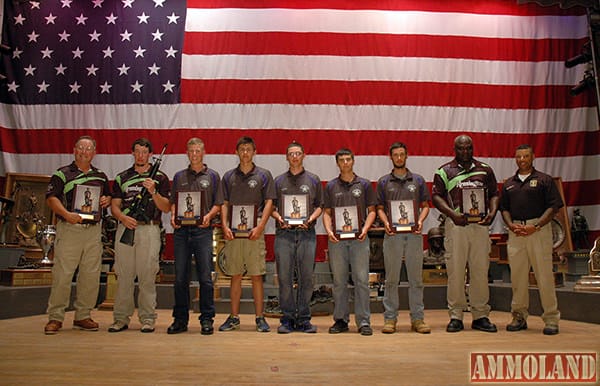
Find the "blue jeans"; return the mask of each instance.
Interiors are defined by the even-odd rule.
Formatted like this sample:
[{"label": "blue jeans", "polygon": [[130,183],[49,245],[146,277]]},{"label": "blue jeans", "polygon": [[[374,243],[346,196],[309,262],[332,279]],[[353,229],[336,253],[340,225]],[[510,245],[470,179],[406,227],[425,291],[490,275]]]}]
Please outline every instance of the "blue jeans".
[{"label": "blue jeans", "polygon": [[423,241],[421,235],[409,233],[404,233],[391,236],[386,234],[384,238],[383,247],[385,271],[385,290],[383,302],[384,308],[384,319],[397,319],[399,304],[398,286],[402,262],[402,257],[404,257],[406,266],[409,285],[409,290],[408,294],[410,314],[411,321],[424,319],[423,286],[422,274],[423,258]]},{"label": "blue jeans", "polygon": [[358,328],[365,325],[370,325],[370,294],[368,282],[369,276],[369,257],[370,253],[369,242],[369,238],[367,237],[362,242],[357,239],[340,241],[337,243],[328,242],[329,254],[329,261],[333,276],[334,320],[343,320],[349,323],[349,297],[348,280],[351,266],[352,280],[354,284],[354,305],[355,321]]},{"label": "blue jeans", "polygon": [[[298,230],[277,229],[274,246],[279,285],[279,301],[283,315],[281,319],[282,323],[288,321],[295,322],[300,324],[311,319],[310,302],[313,291],[313,276],[316,245],[316,237],[315,230]],[[295,268],[296,269],[298,286],[297,291],[293,289]]]},{"label": "blue jeans", "polygon": [[189,288],[192,254],[195,260],[195,266],[200,288],[200,320],[213,318],[215,316],[214,295],[214,291],[212,279],[213,261],[213,235],[212,228],[183,227],[174,230],[175,279],[174,287],[175,301],[172,316],[177,320],[187,322],[189,318],[190,294]]}]

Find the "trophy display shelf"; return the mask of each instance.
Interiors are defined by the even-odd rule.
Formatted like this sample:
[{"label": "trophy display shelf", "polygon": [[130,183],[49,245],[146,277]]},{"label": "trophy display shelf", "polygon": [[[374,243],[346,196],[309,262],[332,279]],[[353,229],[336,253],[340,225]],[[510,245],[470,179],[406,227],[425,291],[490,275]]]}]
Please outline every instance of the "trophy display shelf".
[{"label": "trophy display shelf", "polygon": [[0,285],[9,286],[44,286],[51,285],[52,278],[51,269],[47,266],[38,264],[42,260],[43,254],[41,248],[34,248],[15,245],[5,245],[0,248],[1,263],[0,266]]},{"label": "trophy display shelf", "polygon": [[589,258],[588,265],[589,275],[584,276],[580,279],[579,279],[574,287],[574,291],[587,291],[600,292],[600,236],[595,240],[593,248],[589,251]]},{"label": "trophy display shelf", "polygon": [[444,264],[438,265],[424,265],[422,271],[423,283],[425,284],[442,285],[446,285],[448,278],[446,269]]},{"label": "trophy display shelf", "polygon": [[50,286],[52,283],[52,270],[49,268],[8,268],[0,270],[0,284],[8,286]]}]

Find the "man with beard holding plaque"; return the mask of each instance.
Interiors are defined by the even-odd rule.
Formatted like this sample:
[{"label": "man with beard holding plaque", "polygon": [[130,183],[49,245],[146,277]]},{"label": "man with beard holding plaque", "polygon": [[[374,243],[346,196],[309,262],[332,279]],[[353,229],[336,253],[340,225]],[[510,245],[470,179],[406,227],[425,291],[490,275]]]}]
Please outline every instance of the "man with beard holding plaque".
[{"label": "man with beard holding plaque", "polygon": [[[488,332],[497,332],[497,328],[489,319],[490,307],[488,303],[489,299],[488,274],[491,243],[489,236],[489,226],[495,216],[498,206],[498,195],[497,182],[493,171],[490,166],[473,158],[473,141],[468,135],[459,135],[454,142],[455,159],[443,165],[435,172],[432,193],[432,201],[436,208],[452,221],[445,221],[445,235],[446,267],[448,275],[447,293],[450,321],[446,327],[446,332],[457,332],[464,329],[463,314],[468,305],[465,290],[465,273],[468,263],[469,273],[469,299],[472,317],[472,329]],[[487,213],[483,218],[471,223],[463,201],[463,189],[484,189],[485,194]]]},{"label": "man with beard holding plaque", "polygon": [[[393,164],[393,171],[378,179],[377,188],[377,212],[385,227],[385,233],[383,247],[385,271],[385,289],[383,303],[385,309],[383,333],[395,333],[399,304],[398,287],[403,256],[406,264],[409,286],[409,304],[411,323],[411,330],[424,334],[432,332],[424,320],[423,283],[422,273],[423,263],[423,241],[421,233],[423,223],[429,212],[429,193],[424,178],[420,175],[412,172],[406,167],[407,149],[405,144],[397,142],[390,146],[390,158]],[[410,200],[420,209],[413,230],[405,233],[396,233],[392,224],[389,203],[394,200]],[[402,220],[408,216],[405,205],[400,201],[400,218],[396,220],[400,223],[407,222]]]}]

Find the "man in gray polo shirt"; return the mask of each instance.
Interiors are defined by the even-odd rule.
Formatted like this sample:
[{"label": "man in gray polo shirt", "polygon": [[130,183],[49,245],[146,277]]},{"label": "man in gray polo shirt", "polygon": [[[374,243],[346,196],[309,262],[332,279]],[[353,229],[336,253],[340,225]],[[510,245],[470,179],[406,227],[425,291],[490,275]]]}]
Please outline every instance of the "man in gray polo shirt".
[{"label": "man in gray polo shirt", "polygon": [[[240,163],[237,167],[226,172],[221,180],[224,200],[221,210],[224,237],[226,241],[224,251],[226,258],[226,268],[231,277],[231,313],[224,323],[219,327],[219,331],[227,331],[239,329],[240,325],[239,313],[242,288],[242,278],[245,273],[251,277],[256,317],[256,328],[258,332],[267,332],[271,329],[264,318],[264,299],[263,276],[266,272],[265,255],[264,230],[272,210],[275,193],[273,178],[269,171],[254,164],[253,158],[256,153],[256,146],[254,140],[249,137],[242,137],[237,141],[236,150]],[[236,233],[240,234],[245,233],[245,237],[235,237]],[[251,214],[246,208],[252,209]],[[240,214],[244,209],[245,215]]]},{"label": "man in gray polo shirt", "polygon": [[[328,331],[333,334],[348,331],[349,313],[349,300],[348,279],[350,266],[354,288],[355,319],[360,335],[372,335],[373,331],[370,325],[370,297],[368,284],[369,268],[369,242],[367,233],[376,216],[376,196],[370,181],[357,176],[353,171],[354,155],[351,150],[343,148],[337,151],[335,156],[340,175],[327,183],[324,194],[324,210],[323,221],[328,237],[329,259],[334,281],[333,291],[334,305],[334,324]],[[355,212],[355,217],[349,212]],[[338,231],[343,229],[343,235]]]}]

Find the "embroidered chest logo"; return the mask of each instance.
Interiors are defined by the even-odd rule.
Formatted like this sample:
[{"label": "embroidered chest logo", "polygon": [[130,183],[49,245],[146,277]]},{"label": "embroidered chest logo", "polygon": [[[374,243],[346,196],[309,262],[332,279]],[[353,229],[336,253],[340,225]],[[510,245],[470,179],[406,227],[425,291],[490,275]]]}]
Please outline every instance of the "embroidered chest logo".
[{"label": "embroidered chest logo", "polygon": [[304,185],[301,185],[299,189],[300,189],[300,191],[304,193],[308,193],[309,191],[309,187],[307,185],[303,184]]},{"label": "embroidered chest logo", "polygon": [[257,187],[258,183],[256,180],[249,180],[248,183],[249,188],[253,189]]},{"label": "embroidered chest logo", "polygon": [[416,192],[417,189],[415,185],[413,184],[409,184],[407,187],[408,191],[412,193]]},{"label": "embroidered chest logo", "polygon": [[209,181],[205,180],[201,180],[200,183],[200,187],[203,189],[207,189],[210,185]]},{"label": "embroidered chest logo", "polygon": [[356,198],[360,197],[362,194],[362,193],[361,189],[356,188],[351,191],[352,196],[354,196]]},{"label": "embroidered chest logo", "polygon": [[529,182],[530,187],[534,188],[537,187],[537,183],[538,181],[534,179],[535,180],[530,180],[530,184]]}]

